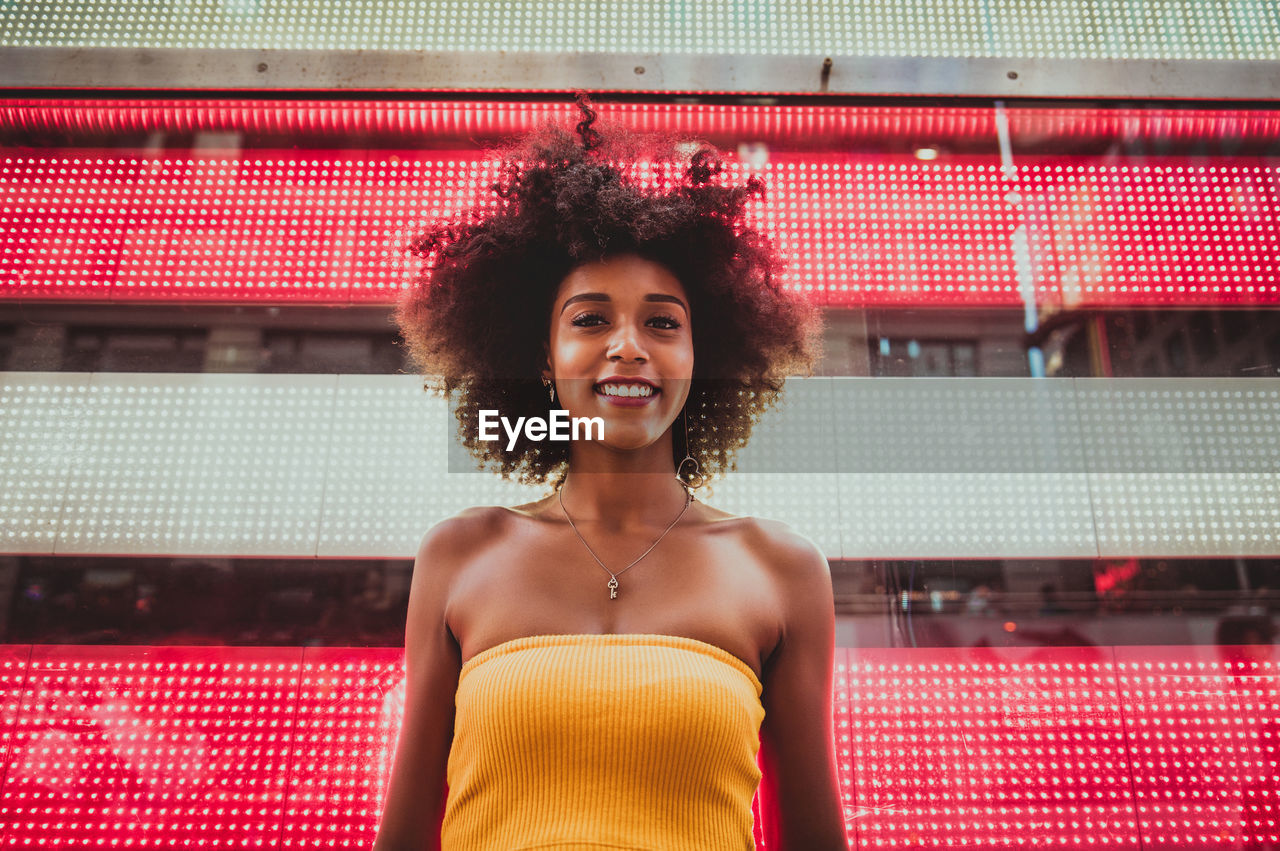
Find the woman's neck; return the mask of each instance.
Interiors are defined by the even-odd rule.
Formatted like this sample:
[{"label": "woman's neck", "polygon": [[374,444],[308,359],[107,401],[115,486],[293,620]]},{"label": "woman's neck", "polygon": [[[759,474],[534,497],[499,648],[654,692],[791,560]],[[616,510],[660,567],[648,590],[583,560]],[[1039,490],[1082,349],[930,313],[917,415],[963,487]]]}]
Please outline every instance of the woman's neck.
[{"label": "woman's neck", "polygon": [[576,522],[593,522],[617,529],[648,525],[665,525],[685,503],[686,492],[677,479],[668,444],[661,452],[648,451],[592,457],[595,453],[571,452],[570,467],[561,495],[566,508]]}]

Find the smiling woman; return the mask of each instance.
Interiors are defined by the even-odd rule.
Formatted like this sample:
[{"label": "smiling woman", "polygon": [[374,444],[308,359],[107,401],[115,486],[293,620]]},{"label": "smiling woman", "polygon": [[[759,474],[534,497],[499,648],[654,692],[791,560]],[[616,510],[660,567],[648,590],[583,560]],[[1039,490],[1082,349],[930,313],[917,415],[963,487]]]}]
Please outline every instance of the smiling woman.
[{"label": "smiling woman", "polygon": [[[762,412],[777,399],[787,372],[808,366],[816,325],[811,307],[788,296],[776,281],[780,260],[745,220],[746,205],[763,187],[725,185],[716,153],[707,147],[682,160],[671,142],[642,156],[635,141],[615,139],[606,147],[583,101],[577,137],[549,127],[509,154],[496,206],[433,229],[415,244],[427,268],[397,315],[432,388],[455,396],[462,439],[480,463],[514,479],[552,485],[546,497],[521,506],[470,508],[428,530],[417,554],[407,622],[405,715],[377,844],[378,849],[753,848],[752,797],[761,791],[761,834],[773,849],[846,848],[835,770],[831,704],[834,619],[829,567],[814,545],[778,522],[728,514],[693,498],[696,485],[727,470]],[[528,422],[552,423],[557,415],[603,424],[599,439],[548,440]],[[513,423],[506,442],[484,438],[495,418]]]}]

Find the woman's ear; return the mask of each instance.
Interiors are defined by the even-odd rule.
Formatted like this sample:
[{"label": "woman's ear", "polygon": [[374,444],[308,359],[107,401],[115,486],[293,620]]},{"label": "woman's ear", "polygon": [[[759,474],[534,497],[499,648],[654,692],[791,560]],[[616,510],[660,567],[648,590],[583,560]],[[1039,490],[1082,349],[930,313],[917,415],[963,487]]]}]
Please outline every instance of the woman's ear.
[{"label": "woman's ear", "polygon": [[542,345],[544,357],[544,364],[541,375],[543,379],[551,380],[553,376],[550,359],[550,349],[548,341],[543,341]]}]

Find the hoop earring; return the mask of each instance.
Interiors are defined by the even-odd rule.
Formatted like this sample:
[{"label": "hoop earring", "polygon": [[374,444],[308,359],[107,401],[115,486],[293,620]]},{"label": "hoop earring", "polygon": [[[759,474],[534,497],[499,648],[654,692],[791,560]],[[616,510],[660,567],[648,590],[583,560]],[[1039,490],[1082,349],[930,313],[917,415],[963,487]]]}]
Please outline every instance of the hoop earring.
[{"label": "hoop earring", "polygon": [[[692,495],[692,489],[702,486],[703,482],[698,461],[692,456],[688,433],[688,420],[687,409],[681,412],[685,437],[686,454],[678,465],[675,479]],[[691,465],[688,483],[682,476],[686,469],[686,465]]]},{"label": "hoop earring", "polygon": [[556,402],[555,395],[555,389],[554,384],[550,379],[543,378],[542,382],[544,386],[548,390],[549,394],[550,405],[554,407]]}]

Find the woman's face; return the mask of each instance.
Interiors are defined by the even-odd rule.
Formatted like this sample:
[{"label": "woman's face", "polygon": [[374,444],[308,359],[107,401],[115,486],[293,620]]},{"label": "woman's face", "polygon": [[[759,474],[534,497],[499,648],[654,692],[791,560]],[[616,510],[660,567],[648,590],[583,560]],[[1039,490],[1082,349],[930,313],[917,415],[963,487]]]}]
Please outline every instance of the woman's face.
[{"label": "woman's face", "polygon": [[638,449],[652,444],[665,433],[678,414],[688,396],[694,360],[689,301],[682,284],[662,265],[633,255],[622,255],[577,267],[561,282],[553,303],[548,348],[549,371],[543,375],[554,380],[558,403],[573,417],[601,417],[604,422],[604,444],[616,449]]}]

